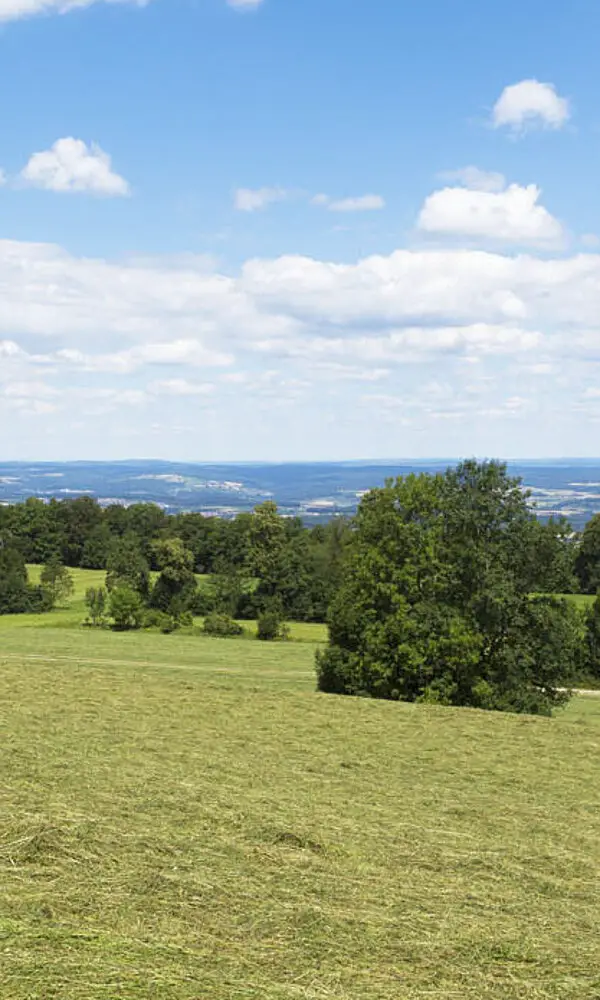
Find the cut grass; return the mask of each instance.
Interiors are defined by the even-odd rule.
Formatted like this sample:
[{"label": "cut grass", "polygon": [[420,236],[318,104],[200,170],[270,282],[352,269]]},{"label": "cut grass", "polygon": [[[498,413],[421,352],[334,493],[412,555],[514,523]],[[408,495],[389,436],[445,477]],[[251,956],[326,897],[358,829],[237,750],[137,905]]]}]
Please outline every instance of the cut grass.
[{"label": "cut grass", "polygon": [[455,1000],[596,1000],[600,993],[598,917],[600,699],[578,699],[553,720],[328,697],[314,693],[314,642],[273,644],[178,635],[133,634],[27,627],[0,633],[2,764],[0,790],[0,996],[9,1000],[382,1000]]}]

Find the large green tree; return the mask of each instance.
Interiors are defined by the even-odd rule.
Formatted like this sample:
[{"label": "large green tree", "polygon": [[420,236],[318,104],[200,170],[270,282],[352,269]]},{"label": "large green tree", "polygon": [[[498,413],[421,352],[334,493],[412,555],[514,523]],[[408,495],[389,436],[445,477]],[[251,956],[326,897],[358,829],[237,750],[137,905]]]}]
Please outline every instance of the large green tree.
[{"label": "large green tree", "polygon": [[360,504],[339,589],[330,608],[330,644],[317,660],[319,687],[325,691],[413,701],[424,700],[494,709],[546,713],[566,699],[561,689],[568,685],[577,663],[583,637],[577,611],[552,598],[532,599],[530,594],[537,571],[532,547],[539,537],[520,482],[509,477],[503,464],[468,461],[442,475],[408,476],[369,493]]}]

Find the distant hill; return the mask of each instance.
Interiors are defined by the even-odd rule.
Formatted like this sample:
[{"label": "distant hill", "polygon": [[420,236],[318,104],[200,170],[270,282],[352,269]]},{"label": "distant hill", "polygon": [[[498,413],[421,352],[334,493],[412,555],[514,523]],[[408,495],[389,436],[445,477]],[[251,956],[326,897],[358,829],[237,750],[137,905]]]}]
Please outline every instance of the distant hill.
[{"label": "distant hill", "polygon": [[[327,519],[335,514],[354,512],[361,495],[369,489],[382,484],[386,478],[421,471],[436,472],[452,464],[452,460],[437,459],[422,462],[408,461],[259,464],[198,464],[157,461],[40,463],[0,463],[0,503],[14,503],[35,496],[46,499],[90,494],[103,503],[155,502],[170,510],[195,510],[220,516],[230,516],[252,507],[266,498],[275,499],[283,513],[300,516],[307,520]],[[531,491],[541,518],[563,513],[578,528],[600,509],[600,459],[570,460],[509,463],[510,472],[521,477]]]}]

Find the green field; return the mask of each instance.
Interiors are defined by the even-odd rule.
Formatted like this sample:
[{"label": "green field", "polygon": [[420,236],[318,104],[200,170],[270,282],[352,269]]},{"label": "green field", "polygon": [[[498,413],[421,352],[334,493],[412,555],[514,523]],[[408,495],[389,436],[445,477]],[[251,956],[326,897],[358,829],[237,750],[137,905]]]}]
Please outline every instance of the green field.
[{"label": "green field", "polygon": [[[66,606],[57,608],[47,615],[12,615],[0,616],[0,636],[7,630],[27,628],[52,628],[79,629],[87,614],[84,599],[86,590],[91,587],[104,587],[106,573],[102,570],[70,569],[74,584],[74,593]],[[327,631],[324,625],[319,624],[294,622],[289,624],[290,638],[295,641],[320,642],[326,641]],[[42,567],[31,564],[28,568],[29,581],[35,584],[39,583]],[[256,623],[244,621],[239,623],[243,626],[247,637],[253,638],[256,633]],[[208,576],[196,575],[200,586],[209,580]],[[201,619],[196,622],[197,629],[201,624]]]},{"label": "green field", "polygon": [[578,698],[553,720],[329,697],[315,693],[313,641],[268,644],[181,634],[118,634],[63,627],[77,607],[14,628],[13,619],[0,620],[0,729],[2,736],[0,787],[0,997],[7,1000],[299,1000],[409,1000],[413,998],[511,1000],[596,1000],[600,995],[600,940],[597,932],[600,855],[600,697]]}]

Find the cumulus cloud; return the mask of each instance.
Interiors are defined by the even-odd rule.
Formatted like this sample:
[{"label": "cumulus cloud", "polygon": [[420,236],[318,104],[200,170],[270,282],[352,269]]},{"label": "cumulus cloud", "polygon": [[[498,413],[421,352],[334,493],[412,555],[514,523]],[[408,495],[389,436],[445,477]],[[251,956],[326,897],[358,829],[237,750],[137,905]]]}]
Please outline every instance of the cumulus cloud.
[{"label": "cumulus cloud", "polygon": [[496,128],[507,127],[516,132],[520,132],[536,127],[559,129],[563,127],[570,118],[570,108],[568,100],[558,95],[554,84],[542,83],[534,79],[526,79],[516,84],[507,86],[494,106],[492,114],[492,123]]},{"label": "cumulus cloud", "polygon": [[[64,371],[71,378],[123,378],[148,367],[156,370],[155,390],[163,395],[204,395],[207,370],[232,369],[223,384],[248,386],[278,359],[298,372],[301,364],[335,381],[380,380],[392,367],[441,359],[522,358],[527,364],[554,363],[561,357],[600,361],[600,255],[585,253],[569,258],[546,259],[470,250],[420,251],[401,250],[386,256],[372,256],[351,264],[339,264],[297,256],[248,261],[236,277],[211,273],[187,260],[174,264],[143,262],[118,263],[73,257],[54,246],[0,241],[0,383],[29,384]],[[259,372],[243,380],[233,367],[236,362]]]},{"label": "cumulus cloud", "polygon": [[372,194],[335,200],[324,194],[318,194],[311,200],[314,205],[326,207],[329,211],[336,212],[359,212],[379,210],[385,208],[385,200],[379,195]]},{"label": "cumulus cloud", "polygon": [[448,187],[433,193],[426,199],[418,219],[418,228],[425,233],[534,245],[557,245],[564,239],[562,224],[539,202],[541,191],[536,185],[521,186],[512,184],[504,190],[493,190],[453,187]]},{"label": "cumulus cloud", "polygon": [[284,189],[277,187],[264,187],[259,189],[239,188],[234,193],[234,206],[238,211],[249,212],[253,212],[261,210],[272,204],[286,200],[288,196],[288,192]]},{"label": "cumulus cloud", "polygon": [[[170,448],[172,416],[183,411],[211,422],[210,458],[223,458],[229,448],[250,457],[265,448],[269,458],[314,456],[394,453],[399,439],[392,434],[400,415],[417,432],[436,422],[421,451],[503,453],[507,439],[490,437],[478,414],[493,417],[501,428],[515,425],[515,443],[525,418],[530,444],[533,421],[538,420],[539,442],[549,442],[554,412],[574,413],[573,404],[598,405],[581,394],[594,383],[600,352],[600,256],[589,252],[553,258],[464,249],[401,250],[344,264],[298,256],[250,260],[236,273],[225,275],[192,258],[116,261],[80,258],[51,245],[0,240],[0,420],[14,420],[17,438],[36,454],[42,428],[48,457],[66,442],[62,456],[95,442],[94,454],[123,454],[131,445],[120,445],[124,434],[138,433],[143,447],[154,451],[156,439],[147,437],[146,403],[165,432],[159,447]],[[355,405],[361,384],[403,401],[410,414],[390,406],[390,436],[386,437],[381,408],[373,401],[374,419],[365,423]],[[446,416],[464,435],[459,441],[444,430]],[[71,421],[75,411],[87,429],[78,439]],[[106,415],[95,438],[92,417]],[[280,422],[264,419],[277,405]],[[451,387],[450,394],[432,389],[433,383]],[[185,455],[191,457],[195,435],[190,435]],[[44,411],[48,420],[26,430]]]},{"label": "cumulus cloud", "polygon": [[55,142],[51,149],[33,154],[21,173],[21,179],[30,186],[61,193],[86,192],[106,196],[127,196],[130,192],[129,184],[126,180],[113,171],[111,157],[96,144],[87,147],[85,142],[68,136]]},{"label": "cumulus cloud", "polygon": [[119,3],[129,3],[143,8],[150,0],[0,0],[0,22],[7,22],[45,13],[58,13],[63,14],[73,10],[90,6],[98,2]]}]

